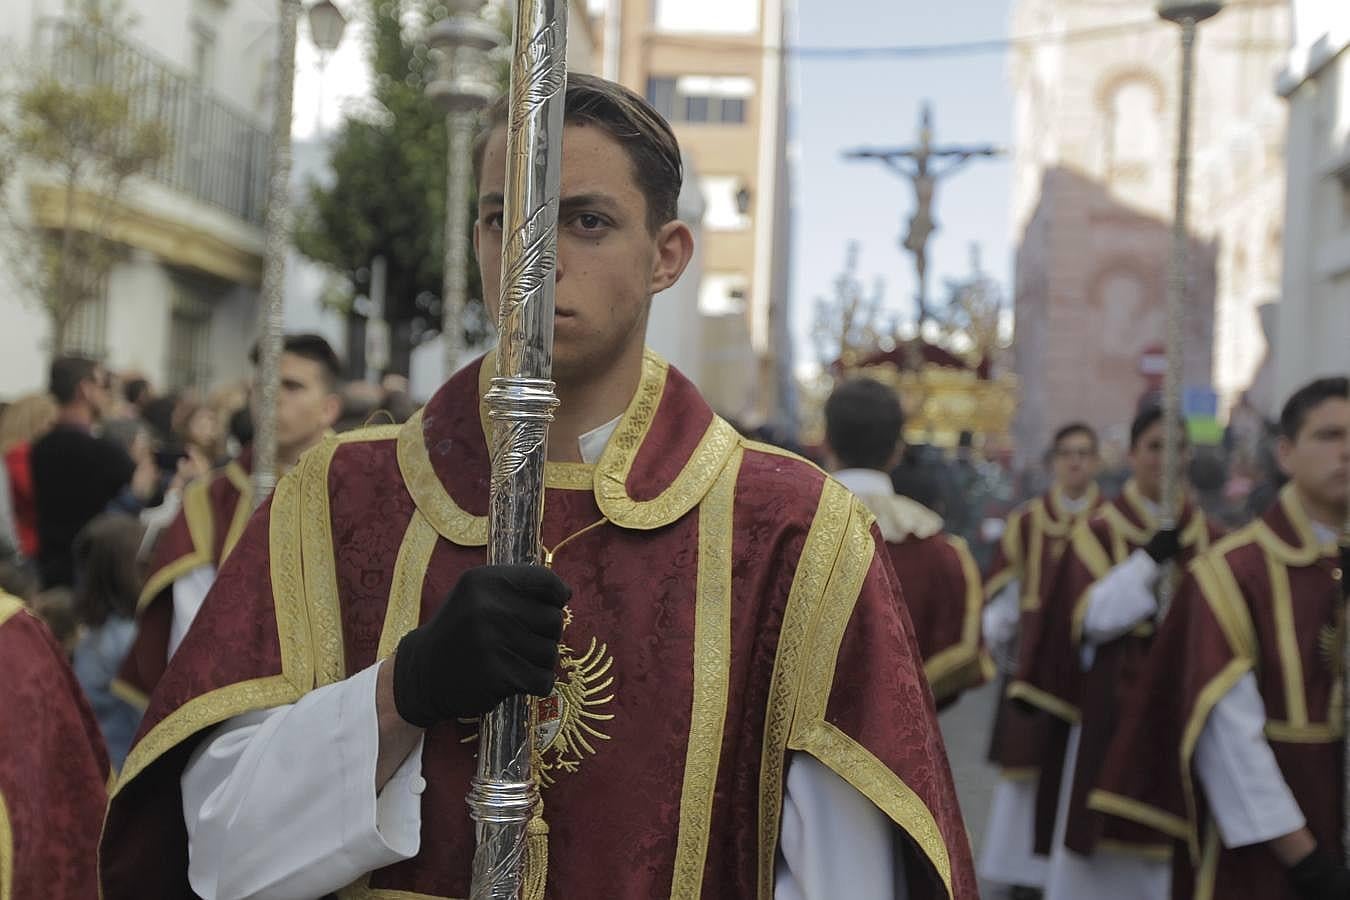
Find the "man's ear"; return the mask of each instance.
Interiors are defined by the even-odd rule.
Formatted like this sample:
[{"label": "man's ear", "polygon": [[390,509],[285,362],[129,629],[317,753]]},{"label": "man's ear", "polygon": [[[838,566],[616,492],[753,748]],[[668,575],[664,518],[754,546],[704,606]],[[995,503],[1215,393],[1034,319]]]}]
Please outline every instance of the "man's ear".
[{"label": "man's ear", "polygon": [[665,290],[675,284],[691,260],[694,249],[694,238],[689,226],[680,220],[674,219],[660,227],[655,237],[656,252],[653,267],[650,293],[655,294]]}]

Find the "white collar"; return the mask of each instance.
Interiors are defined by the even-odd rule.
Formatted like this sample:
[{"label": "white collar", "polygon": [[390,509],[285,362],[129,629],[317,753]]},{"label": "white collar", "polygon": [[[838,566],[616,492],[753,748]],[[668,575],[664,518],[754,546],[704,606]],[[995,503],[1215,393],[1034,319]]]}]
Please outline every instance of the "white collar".
[{"label": "white collar", "polygon": [[877,470],[860,468],[847,468],[833,473],[833,477],[851,492],[861,497],[866,496],[890,496],[894,494],[893,482],[888,474]]},{"label": "white collar", "polygon": [[619,416],[606,423],[579,436],[578,441],[578,448],[584,464],[596,465],[623,416]]},{"label": "white collar", "polygon": [[1318,521],[1309,518],[1313,533],[1317,541],[1322,544],[1333,544],[1336,542],[1338,535],[1336,530]]},{"label": "white collar", "polygon": [[1070,499],[1061,492],[1057,499],[1062,511],[1071,515],[1075,515],[1083,511],[1087,506],[1091,499],[1091,492],[1084,492],[1084,495],[1076,499]]}]

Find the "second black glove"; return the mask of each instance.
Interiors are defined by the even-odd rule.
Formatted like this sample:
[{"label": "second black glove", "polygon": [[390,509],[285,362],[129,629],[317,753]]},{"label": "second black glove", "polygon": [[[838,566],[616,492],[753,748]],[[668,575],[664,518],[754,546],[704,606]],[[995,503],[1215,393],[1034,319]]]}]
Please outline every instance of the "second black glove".
[{"label": "second black glove", "polygon": [[1350,870],[1319,850],[1315,850],[1288,870],[1288,875],[1298,895],[1306,900],[1345,900],[1350,897]]},{"label": "second black glove", "polygon": [[1178,529],[1160,529],[1152,537],[1143,549],[1155,562],[1160,564],[1174,558],[1180,551],[1180,541]]},{"label": "second black glove", "polygon": [[571,589],[548,568],[523,566],[483,566],[464,573],[433,618],[401,639],[395,656],[393,686],[396,709],[405,721],[424,728],[441,721],[486,713],[508,696],[523,693],[546,697],[553,687],[563,624],[562,608],[570,597]]}]

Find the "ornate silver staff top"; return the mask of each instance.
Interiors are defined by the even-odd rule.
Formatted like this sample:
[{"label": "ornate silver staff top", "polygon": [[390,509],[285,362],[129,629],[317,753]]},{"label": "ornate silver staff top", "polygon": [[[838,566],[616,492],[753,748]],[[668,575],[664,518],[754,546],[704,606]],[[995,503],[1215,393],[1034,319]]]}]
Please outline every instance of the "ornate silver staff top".
[{"label": "ornate silver staff top", "polygon": [[[566,0],[517,0],[511,66],[503,229],[502,276],[495,375],[485,399],[493,428],[489,515],[489,564],[539,563],[547,428],[558,402],[551,382],[555,272],[566,76]],[[534,703],[526,696],[511,697],[483,718],[476,775],[467,799],[477,835],[471,891],[472,899],[542,897],[546,856],[529,852],[531,839],[543,841],[537,785],[532,772]]]}]

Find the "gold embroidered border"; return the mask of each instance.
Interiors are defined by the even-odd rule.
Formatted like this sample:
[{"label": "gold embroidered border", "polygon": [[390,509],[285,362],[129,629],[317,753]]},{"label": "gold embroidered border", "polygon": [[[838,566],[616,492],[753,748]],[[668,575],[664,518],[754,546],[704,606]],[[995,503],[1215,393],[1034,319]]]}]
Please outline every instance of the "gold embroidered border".
[{"label": "gold embroidered border", "polygon": [[159,594],[179,579],[198,567],[211,564],[213,559],[214,522],[207,489],[211,479],[203,478],[189,483],[182,491],[182,513],[187,522],[193,550],[160,568],[148,578],[138,599],[136,613],[139,617]]},{"label": "gold embroidered border", "polygon": [[1143,496],[1135,479],[1129,479],[1123,487],[1121,496],[1142,524],[1141,528],[1126,520],[1123,515],[1119,516],[1125,525],[1123,532],[1134,543],[1140,544],[1146,543],[1160,524],[1156,516],[1151,512],[1148,501]]},{"label": "gold embroidered border", "polygon": [[1188,822],[1192,823],[1187,836],[1193,859],[1197,859],[1199,854],[1198,840],[1194,830],[1198,818],[1195,788],[1191,777],[1193,752],[1206,722],[1214,707],[1251,668],[1251,659],[1235,658],[1226,665],[1199,693],[1190,717],[1183,732],[1179,763],[1186,805]]},{"label": "gold embroidered border", "polygon": [[636,450],[628,458],[610,457],[610,448],[615,447],[615,440],[611,440],[599,464],[595,480],[596,500],[601,512],[617,525],[630,529],[649,530],[665,526],[675,521],[694,508],[705,495],[730,455],[740,444],[740,436],[730,424],[719,417],[714,417],[682,470],[662,493],[648,501],[637,501],[628,496],[626,484]]},{"label": "gold embroidered border", "polygon": [[238,494],[232,520],[223,544],[219,564],[222,566],[237,544],[251,517],[254,510],[253,497],[253,485],[248,475],[237,462],[233,461],[226,466],[225,475],[234,486]]},{"label": "gold embroidered border", "polygon": [[1025,578],[1021,588],[1020,608],[1024,611],[1035,611],[1041,607],[1041,594],[1042,566],[1045,534],[1044,530],[1045,518],[1042,504],[1038,501],[1033,505],[1028,524],[1031,529],[1026,559],[1023,564]]},{"label": "gold embroidered border", "polygon": [[394,570],[391,588],[377,651],[377,659],[385,659],[392,655],[399,641],[419,624],[423,583],[439,536],[421,512],[415,509],[400,546]]},{"label": "gold embroidered border", "polygon": [[977,566],[964,539],[948,534],[946,539],[957,555],[966,585],[965,607],[962,620],[962,634],[958,644],[933,655],[924,665],[925,674],[936,699],[941,700],[983,680],[979,655],[982,601],[982,592]]},{"label": "gold embroidered border", "polygon": [[928,857],[941,879],[949,898],[953,897],[950,860],[945,840],[934,817],[921,798],[867,749],[830,723],[818,721],[802,729],[794,740],[794,748],[810,753],[870,800],[908,834]]},{"label": "gold embroidered border", "polygon": [[312,649],[315,659],[316,686],[333,684],[346,676],[342,620],[331,521],[330,493],[328,483],[331,462],[341,442],[329,438],[305,454],[301,469],[301,511],[300,524],[305,592],[308,599]]},{"label": "gold embroidered border", "polygon": [[1173,854],[1171,846],[1167,844],[1136,844],[1115,839],[1100,839],[1096,846],[1097,850],[1121,856],[1125,856],[1157,862],[1170,862]]},{"label": "gold embroidered border", "polygon": [[109,684],[109,692],[126,703],[143,712],[148,708],[149,697],[144,693],[122,679],[114,677]]},{"label": "gold embroidered border", "polygon": [[695,900],[701,895],[719,765],[722,754],[729,688],[731,637],[733,522],[735,491],[742,455],[738,450],[729,460],[699,508],[699,540],[693,657],[693,683],[691,716],[681,796],[680,816],[671,892],[671,900]]},{"label": "gold embroidered border", "polygon": [[1305,727],[1309,721],[1304,691],[1305,687],[1304,674],[1295,626],[1290,585],[1287,569],[1266,553],[1265,559],[1272,597],[1272,608],[1276,632],[1276,642],[1281,665],[1286,707],[1285,713],[1288,721],[1295,727]]},{"label": "gold embroidered border", "polygon": [[984,596],[986,603],[990,601],[1005,587],[1020,576],[1023,566],[1020,537],[1024,512],[1019,509],[1009,516],[1002,536],[1000,540],[1004,564],[1004,568],[991,576],[984,585]]},{"label": "gold embroidered border", "polygon": [[1071,724],[1077,724],[1080,720],[1080,712],[1076,707],[1025,681],[1015,680],[1008,687],[1007,696],[1012,699],[1020,699]]},{"label": "gold embroidered border", "polygon": [[460,546],[485,546],[488,538],[488,520],[486,516],[475,516],[460,508],[441,483],[434,469],[425,443],[423,431],[423,410],[419,410],[399,429],[397,441],[397,456],[400,472],[414,503],[440,535]]},{"label": "gold embroidered border", "polygon": [[1280,742],[1306,744],[1329,743],[1339,740],[1342,736],[1341,729],[1331,724],[1313,724],[1295,725],[1285,721],[1267,720],[1264,731],[1268,739]]},{"label": "gold embroidered border", "polygon": [[[1113,567],[1127,557],[1120,528],[1124,518],[1117,514],[1106,519],[1113,536],[1115,562],[1108,556],[1089,524],[1085,521],[1075,529],[1071,539],[1072,551],[1093,577],[1093,584],[1104,577]],[[1075,601],[1071,617],[1071,641],[1075,647],[1081,646],[1084,623],[1090,605],[1092,584],[1090,584]]]},{"label": "gold embroidered border", "polygon": [[582,463],[546,462],[544,471],[546,487],[565,490],[583,490],[590,491],[594,489],[596,466]]},{"label": "gold embroidered border", "polygon": [[948,849],[930,810],[908,786],[866,749],[825,720],[828,698],[833,686],[839,649],[877,548],[870,533],[871,515],[854,499],[844,535],[807,642],[805,663],[798,689],[797,708],[789,738],[788,748],[808,752],[867,796],[906,832],[930,861],[951,896],[951,869]]},{"label": "gold embroidered border", "polygon": [[1284,541],[1262,520],[1257,520],[1250,525],[1254,537],[1274,558],[1287,565],[1294,566],[1313,565],[1321,555],[1333,556],[1338,552],[1334,544],[1320,544],[1295,486],[1292,482],[1282,489],[1279,500],[1282,510],[1300,540],[1300,546],[1294,547]]},{"label": "gold embroidered border", "polygon": [[17,598],[0,589],[0,626],[2,626],[11,618],[16,614],[27,609],[26,604]]},{"label": "gold embroidered border", "polygon": [[1190,827],[1185,819],[1146,803],[1118,794],[1101,789],[1094,789],[1089,795],[1087,804],[1090,809],[1141,824],[1182,841],[1190,840]]},{"label": "gold embroidered border", "polygon": [[797,686],[800,682],[808,632],[820,598],[824,593],[852,506],[850,493],[836,481],[826,479],[798,561],[781,625],[767,704],[760,772],[759,853],[758,897],[762,900],[771,900],[782,810],[784,765]]},{"label": "gold embroidered border", "polygon": [[1206,825],[1202,856],[1196,876],[1195,891],[1193,900],[1215,900],[1215,894],[1220,847],[1218,828],[1211,822]]},{"label": "gold embroidered border", "polygon": [[300,525],[300,472],[294,471],[281,479],[275,491],[269,525],[270,573],[282,667],[282,674],[248,680],[211,691],[192,699],[165,717],[132,747],[112,792],[114,796],[163,754],[192,735],[242,713],[293,703],[315,686],[310,643],[310,631],[301,568]]},{"label": "gold embroidered border", "polygon": [[14,849],[12,827],[4,797],[0,793],[0,900],[11,900],[14,865]]}]

